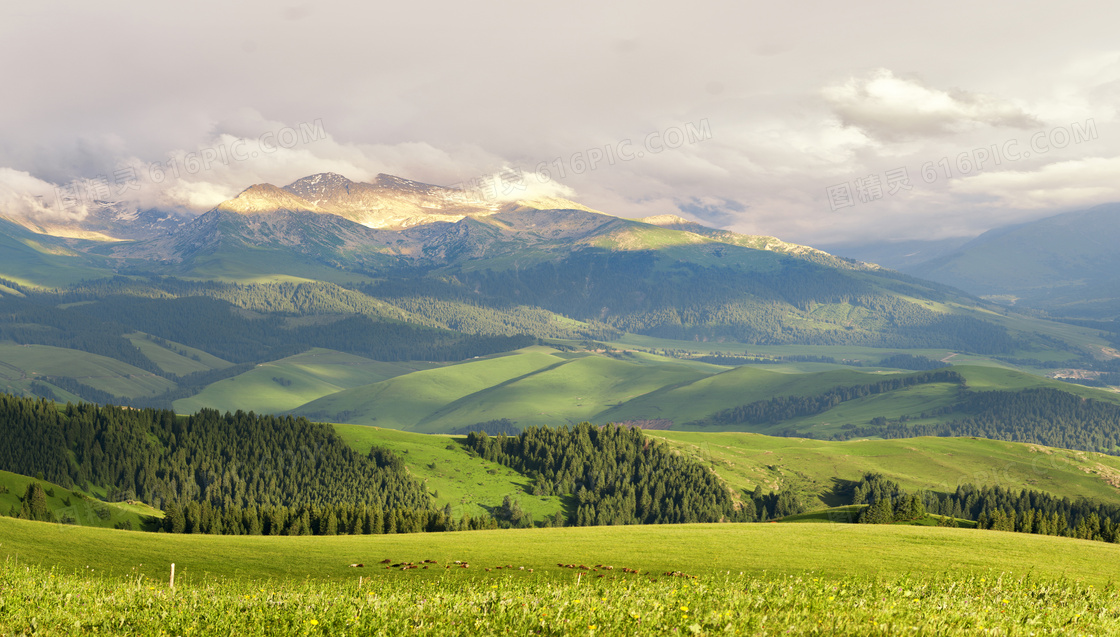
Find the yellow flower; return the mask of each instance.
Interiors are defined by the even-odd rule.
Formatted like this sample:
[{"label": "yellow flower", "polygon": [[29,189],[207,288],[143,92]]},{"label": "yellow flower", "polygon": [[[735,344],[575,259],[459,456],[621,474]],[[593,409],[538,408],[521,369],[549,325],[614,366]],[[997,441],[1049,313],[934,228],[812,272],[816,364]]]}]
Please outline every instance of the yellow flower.
[{"label": "yellow flower", "polygon": [[317,625],[318,625],[319,622],[315,619],[311,619],[309,623],[314,626]]},{"label": "yellow flower", "polygon": [[679,610],[687,612],[689,610],[687,606],[681,606]]}]

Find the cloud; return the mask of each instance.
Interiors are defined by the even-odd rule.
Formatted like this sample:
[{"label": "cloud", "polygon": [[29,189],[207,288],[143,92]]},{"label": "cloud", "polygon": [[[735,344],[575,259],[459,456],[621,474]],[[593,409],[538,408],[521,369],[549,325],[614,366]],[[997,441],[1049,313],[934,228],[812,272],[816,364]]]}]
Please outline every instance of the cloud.
[{"label": "cloud", "polygon": [[0,214],[17,220],[28,221],[40,224],[47,223],[63,223],[79,221],[87,215],[87,209],[80,201],[71,201],[72,205],[59,205],[58,200],[62,195],[56,185],[36,178],[26,172],[0,166]]},{"label": "cloud", "polygon": [[955,89],[947,91],[928,87],[916,80],[896,77],[891,70],[880,68],[867,77],[849,79],[843,83],[826,87],[822,91],[823,97],[844,126],[857,128],[880,140],[895,141],[938,136],[968,131],[980,126],[1002,126],[1023,129],[1040,126],[1039,121],[1016,104],[996,97]]},{"label": "cloud", "polygon": [[1052,163],[1030,171],[1010,171],[990,172],[955,180],[950,183],[950,190],[958,195],[978,196],[994,206],[1028,210],[1090,205],[1120,200],[1120,157],[1091,157]]}]

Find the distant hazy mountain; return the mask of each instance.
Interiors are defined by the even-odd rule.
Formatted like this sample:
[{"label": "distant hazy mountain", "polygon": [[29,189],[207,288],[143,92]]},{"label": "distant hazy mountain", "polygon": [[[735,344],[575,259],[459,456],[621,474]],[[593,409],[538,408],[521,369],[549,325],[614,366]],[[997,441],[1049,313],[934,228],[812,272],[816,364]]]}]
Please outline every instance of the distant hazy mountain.
[{"label": "distant hazy mountain", "polygon": [[901,269],[913,275],[954,286],[978,295],[989,296],[1006,302],[1043,308],[1056,313],[1094,317],[1111,317],[1120,315],[1120,203],[1097,206],[1088,210],[1067,213],[1020,225],[992,230],[947,254]]},{"label": "distant hazy mountain", "polygon": [[906,271],[919,264],[951,253],[972,240],[972,237],[956,237],[938,240],[912,240],[891,242],[851,243],[817,245],[819,249],[835,255],[875,264],[895,270]]}]

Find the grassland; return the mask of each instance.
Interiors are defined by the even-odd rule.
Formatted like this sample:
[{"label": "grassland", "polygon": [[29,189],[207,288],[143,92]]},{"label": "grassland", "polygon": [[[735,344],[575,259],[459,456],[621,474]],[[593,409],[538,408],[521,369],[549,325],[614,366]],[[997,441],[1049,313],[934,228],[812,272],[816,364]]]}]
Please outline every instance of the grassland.
[{"label": "grassland", "polygon": [[796,438],[781,438],[745,433],[705,433],[659,431],[646,433],[665,442],[712,468],[730,487],[742,491],[761,486],[764,491],[790,489],[803,496],[805,502],[831,506],[843,504],[832,492],[843,481],[856,481],[866,472],[879,472],[908,490],[953,491],[961,484],[1001,486],[1013,489],[1033,489],[1072,499],[1084,497],[1120,505],[1120,458],[1091,452],[1071,451],[1026,444],[970,438],[922,438],[833,442]]},{"label": "grassland", "polygon": [[88,256],[44,241],[44,237],[28,231],[0,218],[0,277],[30,288],[63,286],[88,280],[113,276],[113,271]]},{"label": "grassland", "polygon": [[201,350],[168,341],[166,346],[153,341],[140,331],[126,335],[130,342],[145,356],[165,372],[178,376],[199,372],[227,368],[233,364]]},{"label": "grassland", "polygon": [[141,635],[192,634],[249,635],[379,634],[448,635],[546,634],[631,635],[697,634],[766,635],[792,634],[927,635],[1108,634],[1118,630],[1117,591],[1079,583],[1034,577],[914,576],[889,578],[728,575],[699,581],[650,580],[634,577],[574,583],[506,577],[468,587],[455,577],[436,580],[404,579],[375,587],[346,582],[266,582],[218,581],[170,588],[140,575],[106,579],[0,563],[0,592],[6,602],[0,615],[10,634],[60,634],[121,633]]},{"label": "grassland", "polygon": [[30,483],[37,482],[47,490],[47,507],[57,520],[68,519],[74,524],[87,526],[112,528],[121,524],[128,524],[135,529],[142,529],[145,518],[151,516],[162,517],[162,512],[140,503],[111,503],[100,501],[89,496],[104,496],[104,492],[84,493],[80,491],[67,489],[41,480],[5,471],[0,472],[0,505],[0,515],[14,515],[21,508],[21,499]]},{"label": "grassland", "polygon": [[[359,575],[380,582],[409,578],[437,580],[453,576],[464,584],[515,577],[571,581],[575,571],[557,564],[612,565],[619,572],[625,567],[655,574],[678,571],[707,578],[742,572],[746,574],[822,575],[830,577],[955,573],[962,575],[999,573],[1064,577],[1099,586],[1115,579],[1114,565],[1120,558],[1120,547],[1101,542],[1025,534],[915,526],[835,524],[726,524],[581,527],[363,536],[215,536],[162,534],[48,524],[0,517],[0,554],[67,572],[89,570],[109,576],[135,575],[137,567],[151,579],[165,580],[171,562],[176,563],[177,580],[197,584],[213,578],[275,578],[355,581]],[[398,563],[438,560],[438,567],[405,571],[384,568],[383,559]],[[471,564],[467,569],[443,568],[457,560]],[[583,575],[588,580],[599,574],[623,575],[603,570]],[[350,568],[351,563],[364,563],[365,569]]]},{"label": "grassland", "polygon": [[[673,422],[675,428],[725,409],[778,396],[813,396],[836,387],[870,384],[907,371],[813,363],[728,367],[666,357],[640,351],[603,353],[587,351],[567,352],[539,346],[456,364],[394,375],[386,380],[341,390],[322,374],[289,368],[299,357],[271,364],[290,374],[270,374],[268,365],[214,385],[195,397],[175,403],[181,412],[209,405],[228,409],[236,405],[261,411],[287,410],[314,419],[433,433],[448,432],[497,419],[509,419],[521,427],[663,419]],[[904,415],[916,423],[943,422],[961,416],[952,413],[922,420],[919,414],[952,405],[959,400],[957,384],[943,383],[902,389],[846,402],[822,414],[747,430],[773,434],[791,428],[824,436],[839,432],[844,424],[867,425],[876,417],[894,420]],[[1120,394],[1057,381],[1011,369],[982,364],[953,366],[965,377],[968,388],[980,391],[1050,387],[1085,397],[1120,403]],[[293,381],[291,388],[276,384],[276,376]],[[869,356],[871,351],[845,350],[851,356]],[[950,358],[949,352],[931,351],[925,353]],[[738,345],[732,351],[758,353]],[[806,371],[805,366],[817,366],[817,371]]]},{"label": "grassland", "polygon": [[[146,397],[160,394],[174,387],[174,383],[152,373],[113,359],[80,351],[42,345],[22,345],[0,342],[0,388],[8,392],[18,394],[26,393],[32,381],[39,376],[62,376],[71,377],[86,385],[120,396],[131,397]],[[70,395],[56,390],[64,398]]]},{"label": "grassland", "polygon": [[[989,531],[899,526],[811,524],[687,525],[489,531],[379,536],[289,537],[169,535],[68,527],[0,518],[0,634],[87,634],[91,633],[268,635],[357,634],[483,635],[496,634],[865,634],[869,635],[1074,634],[1110,633],[1120,629],[1120,598],[1111,584],[1120,547],[1106,543]],[[421,563],[428,568],[385,568],[381,560]],[[175,589],[168,586],[171,562],[176,566]]]},{"label": "grassland", "polygon": [[382,362],[331,350],[315,348],[301,354],[262,364],[240,375],[213,383],[194,396],[176,401],[173,405],[179,413],[192,413],[204,407],[214,408],[221,411],[252,410],[258,413],[275,413],[289,410],[322,397],[357,387],[371,384],[432,366],[423,362],[397,363]]},{"label": "grassland", "polygon": [[[793,490],[811,508],[846,504],[834,490],[849,481],[858,481],[865,472],[877,472],[900,484],[906,490],[954,491],[959,484],[1045,491],[1059,497],[1083,498],[1120,505],[1120,458],[1096,453],[1050,448],[1037,445],[972,438],[922,438],[836,442],[729,432],[721,433],[646,431],[647,435],[710,467],[729,487],[741,493],[759,486],[765,491]],[[555,497],[547,498],[529,495],[530,480],[506,467],[472,456],[452,437],[353,425],[334,425],[340,437],[357,450],[366,454],[373,445],[388,447],[400,456],[412,474],[425,483],[438,508],[450,504],[456,515],[466,512],[474,516],[500,504],[505,496],[517,499],[537,521],[568,504]]]},{"label": "grassland", "polygon": [[[550,366],[562,363],[563,359],[557,358],[548,353],[527,352],[512,355],[481,359],[447,367],[421,371],[374,384],[338,393],[302,406],[295,413],[355,424],[374,424],[378,426],[401,429],[413,429],[421,420],[447,405],[472,394]],[[332,419],[332,415],[345,417]]]},{"label": "grassland", "polygon": [[533,496],[528,493],[529,479],[507,467],[473,456],[451,436],[422,434],[357,425],[334,425],[342,440],[362,453],[367,453],[373,445],[391,449],[405,462],[410,473],[426,485],[436,507],[451,506],[453,515],[457,518],[464,513],[472,516],[487,515],[491,509],[501,504],[506,496],[521,503],[522,509],[538,521],[561,510],[564,501],[558,496]]}]

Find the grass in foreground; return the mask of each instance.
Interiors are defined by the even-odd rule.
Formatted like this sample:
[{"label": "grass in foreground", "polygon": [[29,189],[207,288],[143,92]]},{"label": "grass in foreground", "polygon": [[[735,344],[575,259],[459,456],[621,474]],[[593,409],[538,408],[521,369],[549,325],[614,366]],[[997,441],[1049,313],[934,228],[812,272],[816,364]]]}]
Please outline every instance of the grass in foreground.
[{"label": "grass in foreground", "polygon": [[[355,580],[360,576],[388,585],[403,578],[440,579],[448,575],[465,585],[490,584],[512,573],[495,567],[511,565],[513,577],[571,581],[576,573],[557,564],[608,565],[651,573],[679,571],[703,577],[730,573],[880,577],[909,572],[917,575],[1010,573],[1051,578],[1065,577],[1100,586],[1115,580],[1120,546],[1093,541],[1005,532],[914,526],[841,524],[718,524],[587,527],[364,536],[220,536],[160,534],[57,525],[0,518],[0,556],[18,557],[20,563],[56,566],[64,573],[87,568],[108,577],[140,572],[151,578],[166,580],[170,563],[177,564],[177,581],[194,585],[217,578]],[[471,568],[437,568],[402,571],[379,564],[385,558],[393,563],[433,559],[445,566],[457,560],[469,563]],[[366,568],[349,568],[352,563],[364,563]]]},{"label": "grass in foreground", "polygon": [[9,559],[0,566],[0,634],[265,635],[372,634],[454,635],[524,634],[539,635],[728,634],[801,634],[1032,635],[1113,633],[1120,629],[1120,597],[1112,586],[1102,589],[1065,580],[987,576],[826,577],[730,574],[692,579],[623,575],[569,582],[503,577],[465,587],[455,576],[436,579],[402,578],[391,583],[299,581],[217,581],[176,587],[132,575],[108,579],[20,565]]}]

